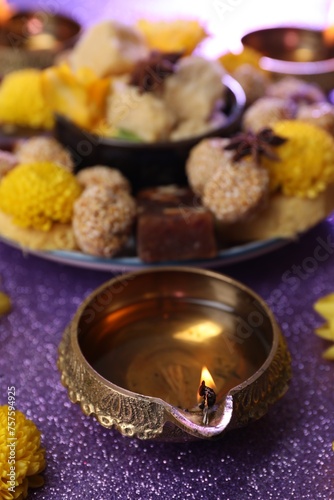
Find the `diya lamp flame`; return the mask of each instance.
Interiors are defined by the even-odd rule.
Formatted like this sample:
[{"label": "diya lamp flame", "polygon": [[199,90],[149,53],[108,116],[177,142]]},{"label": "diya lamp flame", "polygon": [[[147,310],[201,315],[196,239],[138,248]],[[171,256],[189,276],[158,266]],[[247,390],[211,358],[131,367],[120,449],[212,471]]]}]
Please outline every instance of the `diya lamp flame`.
[{"label": "diya lamp flame", "polygon": [[6,21],[12,16],[13,12],[13,10],[6,0],[0,0],[0,23],[2,23]]},{"label": "diya lamp flame", "polygon": [[325,45],[329,46],[334,45],[334,1],[330,0],[327,13],[326,26],[324,29],[322,34]]},{"label": "diya lamp flame", "polygon": [[206,366],[203,366],[201,374],[201,382],[198,391],[199,398],[201,398],[201,403],[200,401],[199,407],[203,412],[203,424],[206,425],[209,423],[209,416],[210,410],[214,407],[216,400],[216,385],[212,376],[210,372]]}]

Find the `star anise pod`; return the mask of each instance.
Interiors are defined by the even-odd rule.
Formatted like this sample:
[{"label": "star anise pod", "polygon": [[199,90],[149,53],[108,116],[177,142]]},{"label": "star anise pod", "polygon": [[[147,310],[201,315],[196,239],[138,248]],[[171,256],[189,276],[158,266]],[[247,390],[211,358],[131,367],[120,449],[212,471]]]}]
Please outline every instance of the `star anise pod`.
[{"label": "star anise pod", "polygon": [[131,75],[130,84],[139,88],[140,93],[148,92],[161,89],[166,78],[175,72],[175,67],[176,63],[183,54],[182,52],[168,53],[164,53],[157,51],[152,51],[150,55],[147,59],[142,60],[137,63]]},{"label": "star anise pod", "polygon": [[240,133],[230,139],[229,144],[223,148],[229,150],[235,150],[235,153],[233,157],[233,161],[237,161],[246,156],[251,155],[256,163],[259,163],[261,155],[265,156],[272,160],[279,161],[280,159],[278,155],[274,152],[273,147],[278,146],[286,142],[287,138],[275,135],[272,129],[268,127],[269,128],[264,128],[257,133],[250,132]]}]

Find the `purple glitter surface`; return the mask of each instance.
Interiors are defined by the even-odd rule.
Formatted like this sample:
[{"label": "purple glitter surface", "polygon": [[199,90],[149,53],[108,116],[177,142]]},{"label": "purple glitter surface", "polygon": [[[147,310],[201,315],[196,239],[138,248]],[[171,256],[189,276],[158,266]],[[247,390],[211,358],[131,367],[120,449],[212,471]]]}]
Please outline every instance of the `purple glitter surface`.
[{"label": "purple glitter surface", "polygon": [[[17,407],[38,425],[47,454],[47,467],[44,474],[45,486],[31,493],[30,497],[37,500],[57,500],[79,498],[83,500],[132,499],[281,499],[300,498],[313,500],[333,498],[334,453],[330,447],[334,439],[333,416],[334,362],[322,360],[322,352],[328,344],[314,334],[314,328],[323,322],[313,309],[313,304],[319,297],[334,291],[334,223],[328,219],[297,241],[268,255],[220,269],[223,273],[231,276],[250,286],[269,303],[286,337],[292,356],[293,376],[289,390],[284,397],[271,408],[265,417],[243,429],[232,431],[219,441],[192,442],[181,444],[147,442],[123,437],[116,430],[106,430],[91,417],[84,416],[79,407],[70,402],[56,366],[57,350],[63,331],[83,299],[95,288],[110,278],[111,274],[66,266],[33,257],[0,243],[0,265],[1,287],[13,300],[13,312],[0,320],[0,369],[1,383],[0,404],[6,403],[7,386],[16,386]],[[322,251],[316,251],[320,244]]]},{"label": "purple glitter surface", "polygon": [[[13,308],[10,314],[0,318],[0,404],[7,404],[7,387],[16,386],[16,407],[36,423],[42,434],[42,443],[46,450],[47,467],[44,473],[44,487],[30,492],[29,497],[34,500],[125,500],[129,499],[162,500],[245,500],[334,499],[334,453],[331,448],[334,437],[334,362],[323,360],[322,353],[329,343],[314,335],[314,330],[323,320],[314,312],[313,305],[318,298],[334,291],[334,220],[328,219],[304,236],[283,248],[264,256],[217,270],[242,281],[264,298],[272,309],[285,335],[292,357],[293,375],[289,390],[283,398],[270,408],[266,416],[244,428],[229,433],[219,441],[192,442],[180,444],[147,442],[121,436],[117,431],[104,429],[94,418],[84,416],[79,407],[70,402],[56,366],[58,346],[65,328],[83,299],[94,289],[112,277],[111,273],[82,269],[40,259],[0,243],[0,289],[12,298]],[[23,0],[9,2],[19,7],[44,7],[52,12],[65,12],[82,21],[92,24],[94,20],[103,18],[106,12],[123,11],[123,18],[128,16],[127,2],[88,2],[84,0],[51,0],[47,2]],[[230,11],[232,2],[214,2]],[[258,19],[259,9],[254,9],[254,14]],[[152,6],[164,3],[151,1]]]}]

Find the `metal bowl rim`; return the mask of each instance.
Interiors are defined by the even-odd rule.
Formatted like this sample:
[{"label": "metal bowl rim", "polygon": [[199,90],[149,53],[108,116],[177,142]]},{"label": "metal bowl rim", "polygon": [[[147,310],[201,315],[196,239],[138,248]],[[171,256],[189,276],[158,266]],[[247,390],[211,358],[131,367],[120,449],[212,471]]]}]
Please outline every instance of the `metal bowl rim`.
[{"label": "metal bowl rim", "polygon": [[262,307],[269,318],[272,329],[273,338],[269,353],[261,366],[248,378],[228,391],[227,395],[233,395],[251,385],[267,370],[276,354],[279,342],[279,336],[282,335],[280,328],[268,304],[255,292],[250,288],[239,281],[233,278],[223,274],[208,270],[188,267],[170,266],[172,267],[159,267],[135,271],[128,273],[119,275],[107,281],[91,292],[81,304],[77,310],[69,325],[72,348],[75,355],[81,364],[102,384],[110,390],[115,391],[121,394],[137,398],[158,402],[169,409],[172,405],[159,398],[133,392],[123,387],[121,387],[106,379],[95,370],[85,357],[80,347],[78,339],[79,335],[78,328],[81,317],[87,306],[102,292],[108,287],[118,282],[124,281],[126,279],[133,279],[140,275],[155,273],[177,272],[198,274],[204,277],[217,279],[235,287],[241,290],[254,298]]}]

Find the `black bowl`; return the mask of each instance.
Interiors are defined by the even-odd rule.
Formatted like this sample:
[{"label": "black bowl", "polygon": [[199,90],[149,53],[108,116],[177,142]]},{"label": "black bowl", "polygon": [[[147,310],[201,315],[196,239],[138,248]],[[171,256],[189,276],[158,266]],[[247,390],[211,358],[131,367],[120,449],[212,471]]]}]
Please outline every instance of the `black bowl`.
[{"label": "black bowl", "polygon": [[202,135],[183,140],[153,143],[134,142],[97,136],[83,130],[62,115],[56,115],[55,132],[56,138],[71,152],[75,162],[77,171],[83,168],[100,164],[119,169],[130,181],[135,191],[143,187],[147,187],[175,183],[181,185],[186,184],[185,163],[191,149],[202,139],[208,137],[228,137],[239,129],[241,119],[245,104],[245,94],[239,83],[229,75],[225,75],[222,80],[226,88],[226,104],[223,110],[227,116],[227,120],[222,126]]}]

